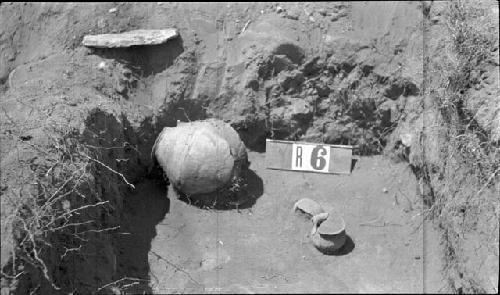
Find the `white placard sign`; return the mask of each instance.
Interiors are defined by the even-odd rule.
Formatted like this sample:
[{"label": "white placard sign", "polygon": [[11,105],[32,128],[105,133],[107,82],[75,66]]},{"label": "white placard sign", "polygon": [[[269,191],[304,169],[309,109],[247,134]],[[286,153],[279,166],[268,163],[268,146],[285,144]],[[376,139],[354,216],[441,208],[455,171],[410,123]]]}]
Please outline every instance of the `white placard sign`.
[{"label": "white placard sign", "polygon": [[294,142],[292,153],[292,170],[309,171],[327,173],[329,173],[330,153],[330,147],[327,145],[317,144],[319,145],[303,144],[295,144]]}]

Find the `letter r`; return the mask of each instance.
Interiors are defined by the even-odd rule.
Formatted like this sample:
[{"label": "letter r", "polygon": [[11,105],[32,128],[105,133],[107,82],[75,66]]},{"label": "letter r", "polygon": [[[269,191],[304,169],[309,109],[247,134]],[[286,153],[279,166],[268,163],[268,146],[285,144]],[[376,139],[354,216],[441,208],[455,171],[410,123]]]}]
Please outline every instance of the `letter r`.
[{"label": "letter r", "polygon": [[[302,167],[302,148],[301,146],[297,146],[296,149],[296,167]],[[300,165],[299,163],[300,161]]]}]

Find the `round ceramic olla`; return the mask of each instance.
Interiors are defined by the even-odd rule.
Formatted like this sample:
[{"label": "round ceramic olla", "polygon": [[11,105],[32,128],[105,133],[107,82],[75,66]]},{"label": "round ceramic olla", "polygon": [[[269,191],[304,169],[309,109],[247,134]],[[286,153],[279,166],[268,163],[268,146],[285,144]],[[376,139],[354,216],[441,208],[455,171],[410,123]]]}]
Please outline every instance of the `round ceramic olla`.
[{"label": "round ceramic olla", "polygon": [[320,224],[316,232],[312,237],[312,241],[315,247],[319,250],[324,253],[331,253],[337,251],[345,244],[346,238],[345,227],[345,223],[342,217],[330,214],[329,217]]}]

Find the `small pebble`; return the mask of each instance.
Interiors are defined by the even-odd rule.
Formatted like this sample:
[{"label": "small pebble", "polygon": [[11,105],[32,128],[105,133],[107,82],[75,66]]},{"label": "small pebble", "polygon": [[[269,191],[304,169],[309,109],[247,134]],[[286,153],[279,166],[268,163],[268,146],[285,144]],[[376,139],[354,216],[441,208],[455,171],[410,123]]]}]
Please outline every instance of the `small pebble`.
[{"label": "small pebble", "polygon": [[283,16],[289,19],[296,20],[300,19],[299,18],[299,16],[295,13],[288,13]]},{"label": "small pebble", "polygon": [[109,13],[113,13],[117,12],[117,8],[116,7],[114,8],[109,9],[108,13],[109,11]]},{"label": "small pebble", "polygon": [[65,200],[61,202],[62,204],[63,209],[66,211],[70,211],[71,207],[71,205],[69,201],[67,200]]},{"label": "small pebble", "polygon": [[388,193],[388,189],[384,187],[382,191],[385,193]]},{"label": "small pebble", "polygon": [[418,255],[414,257],[416,260],[420,260],[421,257]]},{"label": "small pebble", "polygon": [[276,8],[276,12],[279,13],[283,12],[284,11],[282,7],[281,6],[277,6]]},{"label": "small pebble", "polygon": [[97,22],[97,26],[100,30],[101,29],[105,28],[107,24],[105,19],[99,19]]},{"label": "small pebble", "polygon": [[103,61],[98,64],[98,69],[100,70],[104,70],[106,67],[107,66],[105,62]]}]

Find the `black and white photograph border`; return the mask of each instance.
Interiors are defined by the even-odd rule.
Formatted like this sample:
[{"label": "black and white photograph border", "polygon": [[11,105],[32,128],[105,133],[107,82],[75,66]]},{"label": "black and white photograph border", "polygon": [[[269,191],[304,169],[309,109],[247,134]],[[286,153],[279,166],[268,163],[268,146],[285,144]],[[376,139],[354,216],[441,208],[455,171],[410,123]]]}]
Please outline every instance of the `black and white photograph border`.
[{"label": "black and white photograph border", "polygon": [[70,2],[0,2],[0,148],[1,294],[335,293],[498,293],[499,263],[500,170],[499,2],[491,0],[461,0],[453,1],[237,2]]}]

